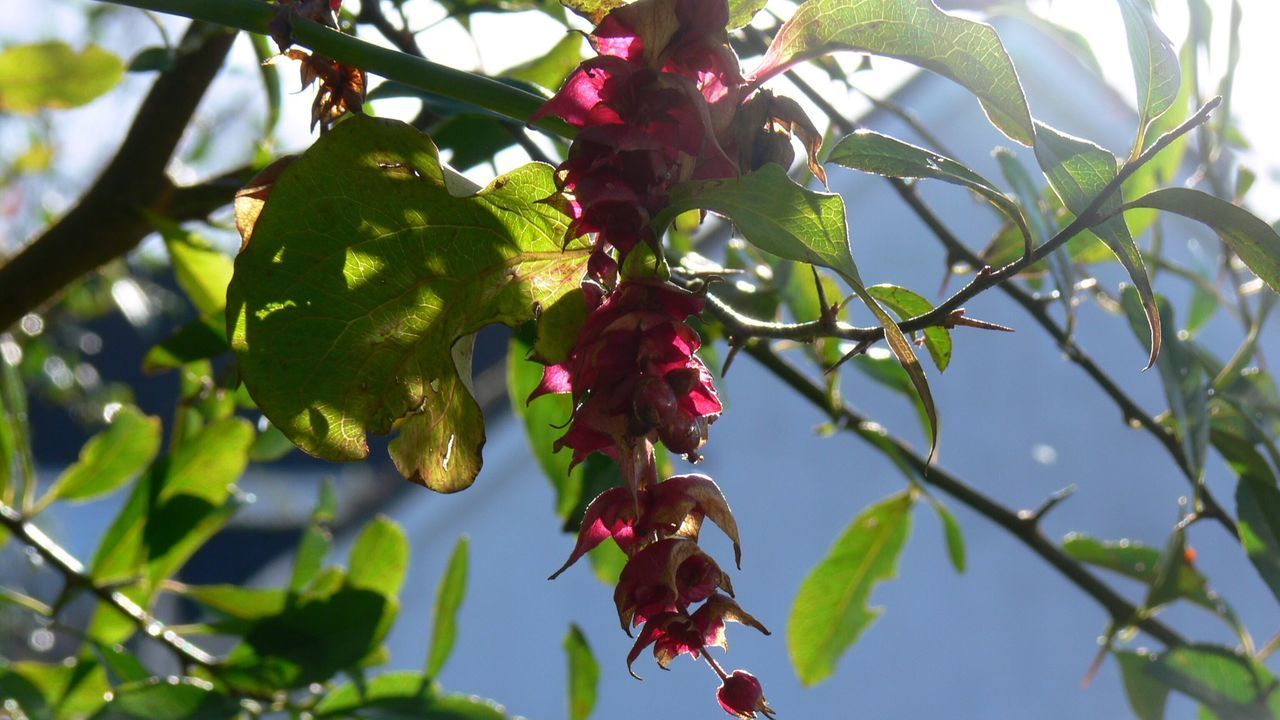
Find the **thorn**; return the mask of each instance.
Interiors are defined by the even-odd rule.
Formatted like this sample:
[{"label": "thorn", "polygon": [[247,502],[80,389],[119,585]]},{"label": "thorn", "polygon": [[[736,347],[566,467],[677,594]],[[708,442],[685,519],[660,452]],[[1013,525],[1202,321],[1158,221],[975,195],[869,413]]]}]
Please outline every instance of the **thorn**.
[{"label": "thorn", "polygon": [[835,372],[839,367],[852,358],[864,353],[876,342],[876,339],[866,339],[861,341],[852,349],[846,353],[830,367],[824,370],[824,376],[828,376]]},{"label": "thorn", "polygon": [[729,350],[720,373],[721,378],[725,377],[734,360],[745,345],[747,341],[740,341],[731,335],[728,339]]},{"label": "thorn", "polygon": [[995,331],[1008,332],[1016,332],[1013,328],[998,324],[972,318],[965,316],[965,308],[959,308],[951,313],[948,317],[945,326],[951,328],[962,326]]},{"label": "thorn", "polygon": [[810,265],[815,284],[815,288],[820,308],[820,322],[824,325],[830,326],[835,320],[837,310],[829,304],[818,268],[814,265]]}]

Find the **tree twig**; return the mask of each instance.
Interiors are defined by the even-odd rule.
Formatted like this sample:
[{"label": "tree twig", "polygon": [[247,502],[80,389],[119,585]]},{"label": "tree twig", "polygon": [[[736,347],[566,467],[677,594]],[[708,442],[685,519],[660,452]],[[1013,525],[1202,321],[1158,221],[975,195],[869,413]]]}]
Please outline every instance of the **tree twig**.
[{"label": "tree twig", "polygon": [[838,426],[851,432],[882,450],[889,450],[916,473],[920,481],[935,487],[1007,531],[1057,570],[1060,574],[1103,607],[1113,622],[1125,625],[1134,623],[1150,636],[1171,647],[1185,645],[1186,641],[1178,632],[1154,618],[1140,618],[1137,608],[1082,565],[1068,556],[1042,533],[1035,518],[1029,515],[1024,517],[993,500],[913,451],[905,442],[888,434],[880,427],[844,404],[831,405],[827,391],[782,358],[764,341],[757,340],[747,344],[746,351],[772,374],[811,403],[834,418]]}]

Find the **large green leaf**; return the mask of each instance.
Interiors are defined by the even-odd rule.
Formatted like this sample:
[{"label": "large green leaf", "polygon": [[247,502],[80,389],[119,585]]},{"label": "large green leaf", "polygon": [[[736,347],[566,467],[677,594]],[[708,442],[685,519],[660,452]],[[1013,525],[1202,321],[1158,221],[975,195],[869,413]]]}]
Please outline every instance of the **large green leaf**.
[{"label": "large green leaf", "polygon": [[754,76],[759,83],[802,61],[843,49],[901,59],[953,79],[976,95],[991,122],[1009,138],[1024,145],[1032,146],[1035,134],[1027,104],[1015,68],[993,27],[942,12],[931,0],[807,0],[779,30]]},{"label": "large green leaf", "polygon": [[90,102],[113,88],[123,76],[125,68],[123,61],[112,53],[92,44],[78,53],[63,42],[50,41],[11,47],[0,53],[0,110],[17,113],[30,113],[43,109],[79,107]]},{"label": "large green leaf", "polygon": [[865,172],[900,178],[930,178],[940,180],[969,189],[988,201],[1018,227],[1023,235],[1027,252],[1031,249],[1032,238],[1022,213],[1015,201],[984,178],[961,163],[943,155],[870,130],[859,130],[840,141],[831,151],[826,161]]},{"label": "large green leaf", "polygon": [[911,343],[879,301],[864,286],[852,254],[844,203],[839,195],[810,190],[792,181],[781,166],[771,163],[741,178],[681,183],[673,188],[668,207],[655,218],[654,226],[659,235],[676,216],[688,210],[707,209],[731,219],[749,242],[763,250],[785,259],[827,267],[837,272],[872,312],[883,327],[887,343],[911,378],[929,417],[935,447],[937,435],[937,413],[928,382]]},{"label": "large green leaf", "polygon": [[[1118,175],[1117,159],[1109,151],[1089,141],[1066,135],[1046,125],[1038,123],[1035,149],[1038,162],[1050,184],[1068,209],[1078,215],[1084,212]],[[1154,366],[1162,344],[1162,329],[1153,291],[1140,251],[1119,212],[1122,202],[1119,192],[1113,192],[1100,206],[1099,213],[1107,219],[1091,228],[1115,255],[1129,275],[1140,296],[1150,330],[1150,353],[1148,367]]]},{"label": "large green leaf", "polygon": [[504,720],[507,716],[490,701],[453,694],[440,694],[427,677],[418,672],[398,671],[377,676],[366,682],[346,684],[329,693],[312,709],[311,714],[317,718],[376,718],[380,720]]},{"label": "large green leaf", "polygon": [[1239,519],[1238,528],[1241,540],[1251,561],[1273,593],[1280,599],[1280,490],[1276,486],[1273,478],[1266,478],[1256,473],[1246,473],[1240,477],[1236,492],[1237,508]]},{"label": "large green leaf", "polygon": [[236,260],[236,274],[229,291],[228,322],[246,386],[261,409],[283,433],[308,452],[334,461],[367,457],[366,433],[386,434],[398,427],[401,435],[391,445],[393,459],[405,475],[438,491],[451,492],[470,486],[479,470],[485,434],[481,411],[469,388],[471,334],[491,323],[520,324],[556,303],[580,283],[588,252],[580,242],[565,248],[566,217],[542,201],[556,191],[552,167],[533,163],[496,179],[485,191],[466,197],[453,196],[431,141],[404,123],[356,116],[328,133],[282,173],[253,229],[252,241]]},{"label": "large green leaf", "polygon": [[445,572],[437,586],[432,634],[425,667],[426,676],[434,678],[438,676],[451,654],[457,638],[458,626],[457,616],[465,595],[469,563],[469,539],[465,536],[459,538],[449,559]]},{"label": "large green leaf", "polygon": [[1172,44],[1156,23],[1150,0],[1118,0],[1128,38],[1128,43],[1137,93],[1137,103],[1139,111],[1139,128],[1134,147],[1134,157],[1142,151],[1147,130],[1154,120],[1172,107],[1182,85],[1178,58]]},{"label": "large green leaf", "polygon": [[1245,209],[1198,190],[1183,188],[1164,188],[1150,193],[1126,205],[1126,208],[1148,208],[1170,212],[1199,221],[1216,231],[1227,246],[1260,278],[1276,292],[1280,292],[1280,237],[1272,227]]},{"label": "large green leaf", "polygon": [[60,475],[41,502],[41,505],[57,500],[85,500],[111,492],[140,475],[152,462],[160,449],[162,432],[160,418],[146,416],[135,408],[125,407],[116,413],[107,429],[91,438],[82,449],[78,460]]},{"label": "large green leaf", "polygon": [[[1175,336],[1166,341],[1164,351],[1157,360],[1157,365],[1175,426],[1175,430],[1195,480],[1199,482],[1202,478],[1206,460],[1210,429],[1208,405],[1210,394],[1210,380],[1194,353],[1182,340]],[[1122,306],[1136,335],[1143,337],[1143,312],[1137,290],[1132,287],[1125,287],[1122,292]],[[1163,326],[1176,327],[1172,309],[1164,298],[1156,299]]]},{"label": "large green leaf", "polygon": [[895,575],[898,558],[910,530],[910,513],[914,500],[912,493],[901,493],[865,510],[836,542],[830,552],[805,580],[797,595],[788,624],[788,645],[793,665],[802,683],[812,686],[833,674],[839,658],[880,614],[881,609],[868,607],[867,602],[875,584]]},{"label": "large green leaf", "polygon": [[95,716],[95,720],[204,720],[236,717],[241,708],[239,701],[230,695],[216,691],[213,685],[205,680],[187,677],[157,678],[123,684],[111,692],[111,701]]},{"label": "large green leaf", "polygon": [[585,635],[577,625],[573,623],[563,642],[568,664],[568,688],[569,720],[586,720],[591,716],[596,704],[600,670],[599,665],[592,652]]}]

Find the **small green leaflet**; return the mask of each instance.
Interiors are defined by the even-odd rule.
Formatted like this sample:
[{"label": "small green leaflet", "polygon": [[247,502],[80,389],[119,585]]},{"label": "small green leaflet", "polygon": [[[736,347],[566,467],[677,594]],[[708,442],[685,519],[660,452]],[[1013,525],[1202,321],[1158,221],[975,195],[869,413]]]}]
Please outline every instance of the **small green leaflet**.
[{"label": "small green leaflet", "polygon": [[453,649],[457,635],[457,614],[465,595],[469,561],[469,539],[464,535],[457,542],[448,562],[445,572],[437,586],[432,635],[425,670],[427,677],[435,678],[444,667]]},{"label": "small green leaflet", "polygon": [[125,407],[115,414],[109,427],[89,440],[81,450],[79,459],[58,478],[37,507],[42,507],[55,500],[85,500],[109,493],[140,475],[153,461],[160,449],[162,433],[161,420],[156,417],[149,417],[132,407]]},{"label": "small green leaflet", "polygon": [[192,677],[168,678],[155,677],[119,685],[110,694],[111,700],[94,718],[98,720],[198,720],[236,716],[241,708],[239,701],[226,693],[215,691],[215,686],[207,680]]},{"label": "small green leaflet", "polygon": [[450,192],[447,175],[430,140],[406,123],[355,116],[325,135],[281,174],[252,230],[251,241],[235,262],[236,273],[228,293],[228,326],[247,390],[273,424],[302,449],[328,460],[358,460],[368,455],[367,433],[401,432],[391,445],[392,458],[405,476],[443,493],[466,489],[479,471],[484,434],[483,416],[469,388],[471,334],[492,323],[518,325],[549,309],[577,289],[589,253],[582,242],[564,244],[566,217],[542,201],[556,192],[552,167],[534,163],[500,177],[478,194],[459,198]]},{"label": "small green leaflet", "polygon": [[[883,305],[891,310],[902,320],[926,314],[934,309],[932,303],[919,294],[905,288],[890,284],[880,284],[868,287],[867,291]],[[925,348],[940,372],[945,371],[951,360],[953,347],[950,332],[946,327],[934,326],[923,330]]]},{"label": "small green leaflet", "polygon": [[[1066,135],[1044,124],[1037,123],[1036,150],[1037,159],[1048,181],[1068,209],[1078,215],[1084,212],[1118,175],[1117,160],[1110,152],[1089,141]],[[1121,198],[1119,192],[1113,192],[1098,208],[1098,216],[1108,218],[1090,227],[1115,255],[1129,275],[1141,298],[1151,337],[1148,368],[1155,365],[1162,343],[1162,329],[1153,291],[1140,251],[1120,214]]]},{"label": "small green leaflet", "polygon": [[928,178],[940,180],[969,189],[988,201],[1019,228],[1025,241],[1025,252],[1029,254],[1032,248],[1032,236],[1020,209],[1013,199],[1001,191],[989,181],[959,162],[937,153],[870,130],[859,130],[839,141],[825,161],[865,172],[900,178]]},{"label": "small green leaflet", "polygon": [[1276,292],[1280,292],[1280,235],[1264,221],[1244,209],[1199,190],[1184,188],[1164,188],[1152,192],[1126,205],[1125,208],[1148,208],[1170,212],[1201,222],[1217,232],[1225,244],[1260,278]]},{"label": "small green leaflet", "polygon": [[337,507],[337,498],[333,480],[326,477],[321,484],[316,504],[313,510],[307,526],[302,533],[295,555],[289,590],[295,593],[303,591],[320,571],[331,547],[332,537],[329,527],[336,517]]},{"label": "small green leaflet", "polygon": [[1137,103],[1140,115],[1138,133],[1132,156],[1136,157],[1144,150],[1146,133],[1154,120],[1172,107],[1181,87],[1181,75],[1177,54],[1168,38],[1157,25],[1149,0],[1117,0],[1125,24],[1137,93]]},{"label": "small green leaflet", "polygon": [[967,570],[967,551],[962,529],[955,517],[943,503],[935,498],[929,496],[929,501],[936,512],[943,526],[944,534],[949,557],[957,573],[962,574]]},{"label": "small green leaflet", "polygon": [[14,46],[0,52],[0,111],[27,114],[43,109],[71,108],[85,105],[115,87],[124,74],[125,65],[119,57],[95,45],[90,45],[78,53],[66,44],[58,41]]},{"label": "small green leaflet", "polygon": [[1128,701],[1138,720],[1164,720],[1169,688],[1151,675],[1146,668],[1153,660],[1148,652],[1114,651],[1113,654],[1119,666]]},{"label": "small green leaflet", "polygon": [[600,671],[599,665],[592,652],[585,635],[577,624],[572,624],[563,642],[568,664],[568,688],[569,720],[587,720],[591,715],[596,705]]},{"label": "small green leaflet", "polygon": [[347,582],[351,587],[376,592],[395,602],[408,568],[410,551],[408,539],[403,529],[397,523],[380,514],[366,525],[356,540],[350,552]]},{"label": "small green leaflet", "polygon": [[961,84],[976,95],[991,122],[1009,138],[1024,145],[1032,146],[1035,135],[1031,117],[1015,68],[993,27],[944,13],[930,0],[807,0],[778,31],[753,78],[758,85],[798,63],[842,49],[897,58],[942,75]]},{"label": "small green leaflet", "polygon": [[898,558],[910,530],[910,514],[915,498],[910,491],[889,498],[865,510],[836,542],[829,553],[804,581],[795,600],[789,620],[787,638],[792,662],[802,683],[808,686],[822,681],[832,674],[840,657],[881,613],[881,609],[868,607],[867,602],[875,584],[895,576]]},{"label": "small green leaflet", "polygon": [[937,443],[937,412],[928,383],[912,344],[881,304],[864,286],[852,254],[843,198],[836,194],[812,191],[792,181],[781,166],[771,163],[739,179],[683,182],[672,189],[668,207],[654,219],[653,226],[659,237],[680,212],[696,209],[707,209],[731,219],[750,243],[763,250],[785,259],[827,267],[837,272],[872,312],[884,329],[886,341],[910,377],[929,417],[931,430],[931,454]]}]

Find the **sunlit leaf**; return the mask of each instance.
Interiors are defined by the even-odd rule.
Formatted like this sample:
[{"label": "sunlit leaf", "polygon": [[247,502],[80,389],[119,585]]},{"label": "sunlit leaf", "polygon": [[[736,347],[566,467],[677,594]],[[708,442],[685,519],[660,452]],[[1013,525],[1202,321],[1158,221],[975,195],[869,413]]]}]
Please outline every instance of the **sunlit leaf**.
[{"label": "sunlit leaf", "polygon": [[205,240],[176,226],[161,224],[162,232],[177,282],[190,299],[200,315],[207,317],[222,315],[225,311],[227,288],[233,273],[233,264],[231,258],[214,248]]},{"label": "sunlit leaf", "polygon": [[396,523],[385,516],[379,515],[367,524],[356,539],[349,556],[347,583],[354,588],[369,590],[379,593],[391,600],[397,597],[408,568],[410,551],[408,539],[403,529]]},{"label": "sunlit leaf", "polygon": [[146,416],[134,407],[124,407],[115,414],[109,427],[89,440],[81,450],[79,459],[60,476],[42,500],[42,504],[58,500],[84,500],[110,493],[141,474],[151,463],[159,451],[162,437],[160,418]]},{"label": "sunlit leaf", "polygon": [[71,108],[85,105],[115,87],[122,77],[125,69],[123,61],[113,53],[92,44],[79,53],[63,42],[49,41],[39,43],[14,46],[0,52],[0,110],[17,113],[31,113],[41,109]]},{"label": "sunlit leaf", "polygon": [[1226,648],[1204,645],[1194,645],[1177,648],[1154,656],[1154,662],[1147,666],[1146,672],[1171,688],[1204,704],[1220,717],[1235,720],[1271,720],[1280,708],[1280,700],[1275,698],[1275,677],[1264,667]]},{"label": "sunlit leaf", "polygon": [[224,321],[220,314],[212,317],[196,319],[182,326],[169,337],[149,350],[143,360],[143,372],[154,373],[177,368],[192,362],[209,359],[231,351],[226,337]]},{"label": "sunlit leaf", "polygon": [[434,678],[438,676],[452,652],[457,636],[458,628],[457,615],[465,595],[469,561],[469,540],[464,536],[458,540],[448,562],[445,572],[437,586],[432,635],[425,667],[426,676]]},{"label": "sunlit leaf", "polygon": [[466,488],[478,474],[485,435],[482,414],[468,386],[471,334],[490,323],[525,323],[579,286],[588,252],[577,242],[564,250],[565,217],[542,201],[555,192],[552,167],[533,163],[501,177],[476,196],[458,197],[449,192],[447,176],[430,141],[407,124],[355,116],[325,135],[279,177],[253,230],[252,241],[236,260],[236,275],[229,290],[228,320],[244,383],[268,419],[305,451],[334,461],[367,457],[366,433],[385,434],[398,427],[401,435],[391,443],[392,456],[405,476],[445,493]]},{"label": "sunlit leaf", "polygon": [[903,492],[865,510],[836,542],[830,552],[805,580],[798,593],[790,615],[787,636],[792,663],[802,683],[806,685],[816,684],[832,674],[840,657],[881,613],[881,609],[868,607],[867,602],[875,585],[895,575],[899,555],[909,533],[913,495]]},{"label": "sunlit leaf", "polygon": [[285,591],[274,588],[252,588],[231,584],[217,585],[183,585],[178,589],[181,595],[192,599],[204,606],[224,616],[240,620],[255,620],[278,614],[284,610],[287,598]]},{"label": "sunlit leaf", "polygon": [[930,497],[930,503],[936,511],[943,526],[948,554],[953,566],[957,572],[963,574],[967,566],[967,555],[965,542],[962,529],[955,517],[942,502]]},{"label": "sunlit leaf", "polygon": [[1136,87],[1139,112],[1139,129],[1134,152],[1135,157],[1143,148],[1147,129],[1154,120],[1172,107],[1181,85],[1181,76],[1177,54],[1168,38],[1158,26],[1149,0],[1117,0],[1125,25]]},{"label": "sunlit leaf", "polygon": [[[1032,242],[1036,245],[1046,242],[1056,233],[1057,228],[1045,201],[1045,192],[1038,189],[1022,163],[1009,150],[997,149],[995,156],[1005,178],[1026,215],[1033,233]],[[1058,288],[1059,300],[1063,307],[1068,333],[1072,332],[1075,322],[1075,305],[1074,300],[1075,272],[1069,245],[1054,249],[1045,262]]]},{"label": "sunlit leaf", "polygon": [[888,345],[908,373],[929,415],[932,440],[936,446],[937,414],[928,382],[910,341],[898,327],[894,319],[864,286],[851,251],[844,202],[839,195],[809,190],[790,180],[783,168],[773,163],[743,177],[726,180],[686,182],[673,187],[668,207],[653,222],[658,235],[679,213],[698,208],[710,210],[731,219],[747,241],[765,251],[785,259],[827,267],[837,272],[873,313],[883,328]]},{"label": "sunlit leaf", "polygon": [[890,177],[920,179],[925,178],[937,179],[969,189],[989,202],[1021,230],[1028,248],[1031,242],[1030,232],[1019,207],[1012,199],[989,181],[959,162],[940,154],[870,130],[859,130],[841,140],[831,151],[826,161],[861,171]]},{"label": "sunlit leaf", "polygon": [[569,720],[587,720],[591,715],[596,704],[600,672],[600,667],[592,652],[585,635],[577,625],[573,623],[563,642],[568,664],[568,688]]},{"label": "sunlit leaf", "polygon": [[31,661],[6,662],[0,669],[0,703],[14,702],[29,718],[71,718],[92,716],[105,702],[105,695],[111,689],[103,665],[95,661],[81,660],[73,663],[44,663]]},{"label": "sunlit leaf", "polygon": [[[933,304],[917,293],[899,286],[888,284],[868,286],[868,292],[903,320],[926,314],[934,309]],[[923,329],[924,343],[929,354],[939,371],[945,371],[951,360],[953,347],[950,331],[941,325]]]},{"label": "sunlit leaf", "polygon": [[1033,144],[1035,134],[1027,104],[1014,66],[993,27],[944,13],[930,0],[866,0],[850,3],[843,0],[807,0],[778,31],[754,76],[761,82],[800,62],[841,49],[899,58],[952,79],[976,94],[990,121],[1008,137],[1028,147]]},{"label": "sunlit leaf", "polygon": [[731,30],[746,26],[751,23],[752,19],[766,6],[768,0],[728,0],[729,10],[729,19],[727,27]]},{"label": "sunlit leaf", "polygon": [[[1076,214],[1083,213],[1118,175],[1117,160],[1110,152],[1091,142],[1063,134],[1046,125],[1037,124],[1036,155],[1045,176],[1066,207]],[[1122,217],[1117,214],[1121,206],[1121,196],[1115,191],[1098,208],[1102,216],[1115,215],[1102,222],[1092,225],[1092,229],[1124,266],[1140,296],[1150,330],[1150,353],[1148,367],[1155,365],[1162,343],[1162,328],[1153,290],[1139,249]]]},{"label": "sunlit leaf", "polygon": [[1218,233],[1225,244],[1260,278],[1276,292],[1280,292],[1280,235],[1264,221],[1242,208],[1198,190],[1183,188],[1165,188],[1150,193],[1130,203],[1126,207],[1150,208],[1170,212],[1202,222]]}]

